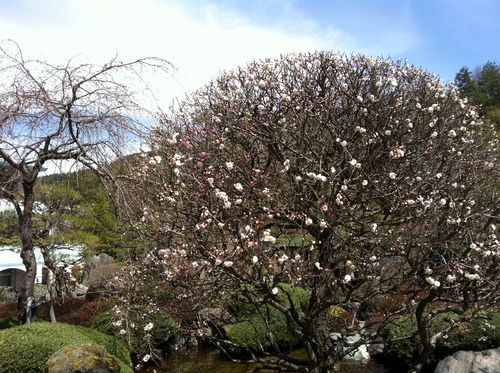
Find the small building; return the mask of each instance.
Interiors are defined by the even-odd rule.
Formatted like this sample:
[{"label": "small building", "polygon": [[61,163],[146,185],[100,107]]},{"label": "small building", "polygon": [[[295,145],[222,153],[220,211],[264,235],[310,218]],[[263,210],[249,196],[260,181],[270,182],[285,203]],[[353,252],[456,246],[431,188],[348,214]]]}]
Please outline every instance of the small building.
[{"label": "small building", "polygon": [[[20,256],[19,249],[11,246],[0,247],[0,286],[14,286],[21,285],[24,279],[25,267]],[[45,269],[43,264],[44,262],[40,250],[35,250],[35,254],[37,267],[36,283],[43,283]]]},{"label": "small building", "polygon": [[[4,286],[11,287],[20,285],[23,283],[25,271],[25,267],[20,256],[20,249],[12,246],[2,246],[0,249],[0,286]],[[78,261],[81,257],[81,246],[65,246],[57,249],[54,254],[58,259],[70,262]],[[43,284],[47,283],[48,275],[48,270],[45,266],[42,254],[39,248],[35,248],[35,255],[37,267],[37,271],[35,283],[39,284],[43,283]],[[72,266],[68,266],[69,270]]]}]

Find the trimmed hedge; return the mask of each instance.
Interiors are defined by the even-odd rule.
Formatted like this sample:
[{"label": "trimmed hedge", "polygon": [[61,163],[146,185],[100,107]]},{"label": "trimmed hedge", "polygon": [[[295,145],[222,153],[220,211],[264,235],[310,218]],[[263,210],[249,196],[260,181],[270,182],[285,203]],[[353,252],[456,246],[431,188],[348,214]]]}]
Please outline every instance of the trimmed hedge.
[{"label": "trimmed hedge", "polygon": [[88,328],[60,323],[37,322],[31,324],[0,330],[0,372],[19,373],[43,373],[44,365],[51,355],[63,347],[75,344],[95,343],[104,347],[111,354],[118,358],[123,372],[132,373],[130,355],[125,343],[113,337]]}]

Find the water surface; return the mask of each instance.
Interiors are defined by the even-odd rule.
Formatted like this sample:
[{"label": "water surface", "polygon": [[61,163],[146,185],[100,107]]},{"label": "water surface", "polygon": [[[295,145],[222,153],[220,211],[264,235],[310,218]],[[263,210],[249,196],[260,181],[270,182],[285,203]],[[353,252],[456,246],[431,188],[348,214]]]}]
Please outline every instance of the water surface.
[{"label": "water surface", "polygon": [[[150,367],[144,371],[150,373],[223,373],[246,373],[252,370],[256,366],[244,364],[236,364],[220,358],[218,352],[213,350],[206,350],[188,351],[183,349],[170,353],[160,367]],[[362,361],[344,361],[340,363],[340,373],[401,373],[390,369],[372,359]],[[266,371],[262,370],[258,372],[267,373],[276,371]]]}]

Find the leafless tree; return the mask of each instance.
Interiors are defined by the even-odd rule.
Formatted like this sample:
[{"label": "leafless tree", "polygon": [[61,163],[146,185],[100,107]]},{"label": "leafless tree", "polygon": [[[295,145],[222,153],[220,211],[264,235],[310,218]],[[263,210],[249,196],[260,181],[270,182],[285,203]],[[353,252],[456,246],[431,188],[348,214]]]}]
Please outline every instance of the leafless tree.
[{"label": "leafless tree", "polygon": [[107,167],[110,161],[126,154],[137,144],[145,127],[145,123],[152,115],[142,100],[148,92],[146,74],[153,72],[167,72],[170,67],[166,61],[156,58],[145,58],[130,62],[121,62],[117,56],[102,66],[79,62],[79,57],[73,58],[63,65],[53,64],[46,61],[26,59],[15,41],[5,41],[0,46],[0,160],[2,164],[2,174],[0,188],[1,197],[9,200],[15,208],[18,218],[19,232],[22,244],[21,256],[26,269],[25,281],[18,299],[19,323],[30,322],[26,318],[26,303],[33,296],[36,271],[32,225],[35,200],[34,188],[41,171],[50,163],[72,160],[104,176],[110,176]]}]

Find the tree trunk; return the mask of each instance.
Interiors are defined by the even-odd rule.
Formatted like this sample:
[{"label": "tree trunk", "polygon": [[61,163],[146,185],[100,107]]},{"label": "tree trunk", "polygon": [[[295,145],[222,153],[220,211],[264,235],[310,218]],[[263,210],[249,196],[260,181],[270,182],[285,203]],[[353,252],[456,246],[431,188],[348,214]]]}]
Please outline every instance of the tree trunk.
[{"label": "tree trunk", "polygon": [[[24,203],[22,213],[18,213],[20,234],[21,242],[22,246],[21,255],[26,271],[22,287],[18,297],[17,312],[18,310],[18,321],[19,325],[31,322],[33,316],[31,312],[27,314],[28,299],[34,299],[34,292],[37,269],[36,259],[34,251],[34,246],[32,228],[32,218],[34,203],[34,183],[23,182],[24,196]],[[26,316],[32,315],[29,319]]]},{"label": "tree trunk", "polygon": [[426,306],[434,300],[436,296],[436,290],[432,289],[426,298],[421,300],[416,310],[416,319],[419,337],[423,348],[422,350],[413,363],[408,373],[419,373],[427,361],[432,355],[434,353],[437,340],[441,337],[442,333],[438,332],[431,336],[428,333],[428,323],[425,319],[424,313]]},{"label": "tree trunk", "polygon": [[[336,372],[337,365],[339,361],[338,348],[342,349],[341,343],[340,345],[330,337],[330,333],[335,332],[335,327],[333,324],[333,319],[330,313],[330,307],[326,307],[319,312],[314,321],[310,326],[310,344],[314,354],[315,360],[309,368],[313,373],[325,373]],[[321,307],[321,299],[325,298],[329,295],[327,290],[325,290],[323,285],[319,285],[313,290],[310,302],[310,310],[316,307]]]}]

